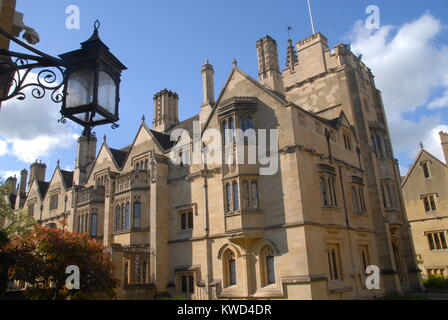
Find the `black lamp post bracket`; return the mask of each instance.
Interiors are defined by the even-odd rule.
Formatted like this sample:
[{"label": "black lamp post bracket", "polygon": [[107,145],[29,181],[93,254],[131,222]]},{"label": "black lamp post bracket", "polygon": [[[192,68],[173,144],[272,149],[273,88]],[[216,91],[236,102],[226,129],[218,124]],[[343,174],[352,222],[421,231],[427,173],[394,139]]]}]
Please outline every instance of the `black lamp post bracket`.
[{"label": "black lamp post bracket", "polygon": [[[26,97],[24,90],[31,87],[31,93],[34,98],[41,99],[46,96],[46,91],[50,91],[52,101],[56,103],[61,103],[63,99],[62,94],[60,90],[64,84],[65,70],[62,60],[46,54],[30,46],[16,38],[0,27],[0,34],[6,37],[20,46],[34,53],[34,55],[21,53],[0,49],[0,87],[3,91],[0,97],[0,102],[6,101],[15,97],[20,100],[24,100]],[[30,78],[30,73],[36,73],[36,79]]]}]

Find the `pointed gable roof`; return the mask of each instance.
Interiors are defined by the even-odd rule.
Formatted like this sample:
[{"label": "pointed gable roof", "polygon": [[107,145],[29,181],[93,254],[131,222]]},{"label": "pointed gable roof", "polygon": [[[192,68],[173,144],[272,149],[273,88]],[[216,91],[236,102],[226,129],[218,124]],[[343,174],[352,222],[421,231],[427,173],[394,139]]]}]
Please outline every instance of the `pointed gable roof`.
[{"label": "pointed gable roof", "polygon": [[341,111],[338,117],[333,119],[328,120],[324,118],[321,118],[323,121],[327,123],[331,126],[337,130],[339,130],[341,126],[344,126],[348,128],[349,129],[353,128],[352,127],[349,122],[344,112],[345,111]]},{"label": "pointed gable roof", "polygon": [[167,131],[167,134],[171,134],[175,129],[183,129],[189,132],[189,133],[193,133],[193,125],[195,121],[200,121],[199,114],[198,114],[181,122],[176,125],[172,128]]},{"label": "pointed gable roof", "polygon": [[112,156],[116,163],[118,168],[122,168],[123,165],[127,157],[128,153],[129,152],[121,150],[110,148],[108,148]]},{"label": "pointed gable roof", "polygon": [[420,161],[423,155],[426,155],[434,160],[444,167],[447,168],[448,168],[447,164],[444,163],[436,157],[429,152],[423,148],[424,149],[421,149],[413,163],[410,168],[407,174],[402,181],[402,187],[404,187],[404,186],[408,180],[408,179],[414,170],[416,166]]},{"label": "pointed gable roof", "polygon": [[74,173],[73,171],[60,170],[61,176],[62,174],[62,179],[65,185],[66,189],[70,189],[73,185],[73,181]]},{"label": "pointed gable roof", "polygon": [[37,184],[38,190],[41,196],[41,199],[44,199],[48,190],[48,188],[50,184],[49,182],[41,181],[37,181]]},{"label": "pointed gable roof", "polygon": [[103,149],[105,149],[111,160],[117,170],[121,169],[121,166],[118,165],[117,160],[114,155],[112,150],[117,151],[119,151],[115,154],[118,155],[118,159],[124,155],[120,155],[120,153],[126,153],[125,157],[127,157],[128,152],[127,151],[123,151],[124,147],[122,150],[118,150],[110,148],[109,147],[106,141],[107,140],[104,140],[95,159],[95,160],[92,165],[87,177],[88,182],[95,168],[97,162],[99,158],[102,153]]},{"label": "pointed gable roof", "polygon": [[150,129],[148,129],[157,142],[164,150],[168,150],[170,149],[174,146],[175,142],[170,140],[170,135],[163,133]]},{"label": "pointed gable roof", "polygon": [[202,130],[202,134],[205,131],[219,106],[222,100],[228,86],[232,78],[235,73],[239,73],[241,75],[260,89],[281,103],[285,105],[289,102],[285,98],[276,92],[265,86],[261,84],[249,75],[239,68],[235,66],[228,77],[226,82],[220,93],[220,94]]}]

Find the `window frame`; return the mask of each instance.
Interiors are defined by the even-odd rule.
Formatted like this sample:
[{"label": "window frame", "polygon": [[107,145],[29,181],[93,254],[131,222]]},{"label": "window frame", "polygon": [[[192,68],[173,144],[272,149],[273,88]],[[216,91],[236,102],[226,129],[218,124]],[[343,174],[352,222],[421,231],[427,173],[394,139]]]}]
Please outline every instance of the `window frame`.
[{"label": "window frame", "polygon": [[343,273],[341,257],[340,250],[340,245],[336,243],[328,243],[327,246],[327,256],[329,267],[330,281],[344,281],[344,277]]},{"label": "window frame", "polygon": [[276,283],[276,277],[275,258],[275,254],[273,248],[269,246],[264,246],[261,251],[260,253],[261,259],[261,271],[263,286],[268,286],[272,285]]},{"label": "window frame", "polygon": [[448,250],[447,231],[435,231],[431,232],[426,232],[426,236],[428,243],[430,252],[431,251],[435,251]]},{"label": "window frame", "polygon": [[[98,235],[98,214],[95,212],[93,212],[90,216],[91,223],[90,234],[93,237],[97,237]],[[95,223],[94,221],[95,219]]]},{"label": "window frame", "polygon": [[191,296],[195,294],[196,292],[197,283],[196,278],[196,272],[192,271],[180,271],[182,272],[177,272],[178,290],[180,295],[183,296]]},{"label": "window frame", "polygon": [[[135,228],[141,228],[141,210],[142,206],[140,201],[138,199],[136,202],[135,200],[133,204],[132,223],[132,227]],[[138,210],[136,210],[137,208],[138,206]],[[139,223],[136,223],[137,222]]]},{"label": "window frame", "polygon": [[184,232],[193,231],[194,227],[194,211],[192,207],[191,209],[185,210],[178,212],[178,229],[180,232]]},{"label": "window frame", "polygon": [[421,166],[422,166],[423,175],[425,179],[426,181],[426,179],[430,179],[431,177],[431,172],[429,167],[430,161],[424,161],[426,162],[422,162]]},{"label": "window frame", "polygon": [[338,195],[336,185],[336,175],[331,174],[327,173],[321,173],[319,176],[319,184],[321,196],[321,204],[322,208],[327,209],[335,209],[339,208],[338,205]]},{"label": "window frame", "polygon": [[234,253],[233,250],[228,249],[224,252],[223,257],[223,264],[224,284],[225,288],[236,286],[238,282],[237,279],[237,263],[235,251]]}]

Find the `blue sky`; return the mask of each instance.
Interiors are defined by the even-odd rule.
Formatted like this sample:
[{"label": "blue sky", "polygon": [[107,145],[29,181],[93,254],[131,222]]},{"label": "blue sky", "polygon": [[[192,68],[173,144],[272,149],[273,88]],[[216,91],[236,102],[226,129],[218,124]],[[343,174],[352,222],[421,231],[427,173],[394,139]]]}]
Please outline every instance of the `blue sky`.
[{"label": "blue sky", "polygon": [[[100,36],[110,49],[129,69],[123,73],[121,89],[120,126],[118,130],[100,127],[95,129],[100,142],[105,133],[110,146],[120,148],[132,142],[143,113],[149,124],[152,120],[153,93],[165,88],[176,91],[180,97],[179,108],[180,118],[185,119],[197,113],[202,101],[200,68],[207,57],[214,66],[216,96],[222,87],[232,67],[231,61],[236,58],[240,67],[256,79],[257,72],[256,40],[269,33],[278,42],[280,61],[284,67],[287,41],[287,25],[292,26],[291,38],[296,42],[311,34],[306,0],[291,1],[239,0],[216,1],[194,0],[186,1],[52,0],[33,1],[17,0],[17,11],[24,13],[25,23],[39,33],[41,42],[35,46],[44,52],[55,55],[79,48],[79,43],[90,37],[95,19],[101,20]],[[446,0],[411,1],[312,0],[316,30],[328,37],[331,47],[342,42],[354,42],[354,50],[364,54],[366,62],[375,73],[378,86],[384,86],[386,108],[391,118],[390,122],[396,154],[404,171],[412,161],[421,139],[433,153],[440,155],[433,130],[448,129],[448,80],[443,74],[448,74],[448,62],[444,55],[448,50],[448,5]],[[17,101],[5,104],[0,112],[0,122],[11,125],[10,131],[0,129],[0,177],[30,166],[29,162],[37,158],[48,164],[47,177],[51,175],[59,157],[62,168],[73,169],[76,150],[74,135],[81,131],[69,125],[63,126],[55,123],[59,107],[46,101],[38,101],[28,98],[19,106]],[[367,19],[366,8],[369,4],[380,7],[381,30],[372,32],[364,30],[359,22]],[[65,26],[68,5],[79,5],[81,16],[81,29],[69,31]],[[419,97],[409,96],[409,101],[400,106],[401,91],[393,86],[401,82],[403,86],[415,76],[420,86],[409,87],[413,94],[423,92]],[[407,36],[410,43],[425,43],[429,48],[411,48],[412,54],[400,42],[400,31]],[[404,52],[402,67],[390,57]],[[435,77],[420,71],[429,68],[439,72]],[[432,51],[438,58],[420,62],[419,57],[432,56]],[[386,54],[373,53],[383,45]],[[404,78],[396,78],[395,67]],[[19,122],[28,124],[24,129],[17,126]],[[32,124],[38,118],[38,124]]]}]

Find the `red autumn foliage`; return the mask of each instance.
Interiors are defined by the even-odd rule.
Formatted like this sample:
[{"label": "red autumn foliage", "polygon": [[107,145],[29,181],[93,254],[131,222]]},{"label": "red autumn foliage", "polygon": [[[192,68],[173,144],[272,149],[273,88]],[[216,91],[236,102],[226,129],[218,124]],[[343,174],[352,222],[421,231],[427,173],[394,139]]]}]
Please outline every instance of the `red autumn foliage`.
[{"label": "red autumn foliage", "polygon": [[[5,249],[12,263],[9,268],[8,273],[10,280],[24,281],[30,285],[27,290],[28,297],[32,299],[82,299],[111,298],[115,295],[114,291],[119,282],[113,276],[113,266],[111,258],[106,249],[97,241],[86,235],[48,228],[40,226],[35,226],[32,231],[8,244]],[[72,265],[77,266],[80,271],[80,290],[67,290],[66,285],[66,279],[71,275],[66,273],[66,268]]]}]

